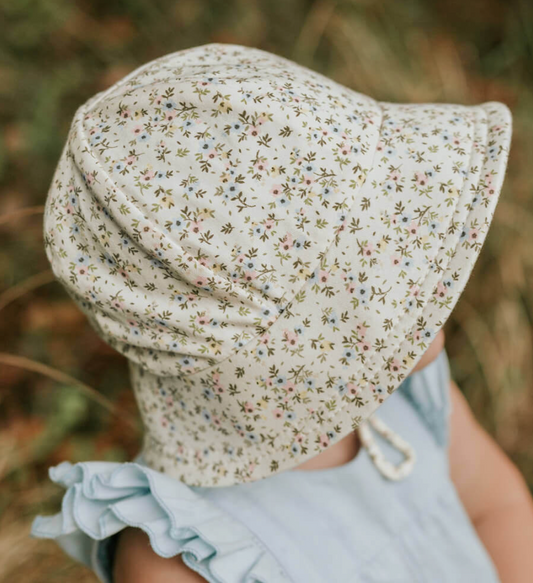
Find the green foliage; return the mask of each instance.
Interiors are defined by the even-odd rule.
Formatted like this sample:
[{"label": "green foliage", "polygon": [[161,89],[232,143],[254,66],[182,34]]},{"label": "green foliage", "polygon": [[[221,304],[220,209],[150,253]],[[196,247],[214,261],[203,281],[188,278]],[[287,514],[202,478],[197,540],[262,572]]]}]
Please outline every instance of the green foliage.
[{"label": "green foliage", "polygon": [[482,0],[435,2],[428,0],[227,0],[0,0],[0,222],[0,307],[9,293],[12,300],[0,311],[0,352],[20,355],[82,380],[109,401],[115,412],[110,414],[90,392],[84,392],[76,383],[62,383],[22,368],[0,364],[0,499],[0,542],[11,551],[0,567],[0,581],[88,581],[94,579],[51,545],[46,548],[47,560],[28,559],[42,547],[30,545],[22,534],[44,496],[49,504],[59,502],[58,491],[47,483],[47,467],[66,459],[132,459],[140,445],[140,434],[124,421],[137,415],[124,360],[100,341],[62,289],[54,282],[13,291],[15,287],[49,268],[42,244],[42,215],[8,216],[15,209],[42,205],[74,113],[83,102],[141,64],[166,53],[209,42],[227,42],[256,46],[288,57],[328,75],[354,89],[385,101],[427,101],[472,104],[492,100],[503,100],[514,112],[514,134],[508,175],[493,226],[468,287],[445,328],[453,375],[467,396],[476,416],[517,464],[533,488],[533,382],[532,335],[533,313],[533,175],[533,5],[526,0]]}]

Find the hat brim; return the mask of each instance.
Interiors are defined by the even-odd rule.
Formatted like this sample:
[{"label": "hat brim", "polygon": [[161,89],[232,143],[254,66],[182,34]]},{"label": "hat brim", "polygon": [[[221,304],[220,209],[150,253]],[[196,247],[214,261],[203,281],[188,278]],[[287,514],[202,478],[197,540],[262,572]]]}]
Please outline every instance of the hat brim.
[{"label": "hat brim", "polygon": [[[298,466],[359,426],[396,390],[413,369],[454,308],[470,276],[489,229],[505,175],[512,131],[511,111],[502,103],[489,102],[474,106],[443,104],[399,104],[379,102],[383,115],[374,161],[349,213],[342,219],[334,241],[304,286],[265,335],[259,336],[209,371],[204,371],[179,380],[190,388],[209,384],[210,375],[215,375],[218,386],[252,395],[254,386],[271,389],[271,401],[262,408],[255,402],[249,415],[254,431],[234,425],[245,413],[241,399],[235,398],[235,411],[225,411],[221,422],[228,430],[213,436],[208,428],[196,432],[198,449],[182,452],[185,463],[195,465],[193,485],[228,485],[239,482],[252,481]],[[176,444],[165,444],[147,433],[143,454],[146,461],[188,483],[188,469],[175,460]],[[210,463],[203,454],[218,446],[226,452],[219,465]],[[436,138],[444,140],[437,167],[430,161]],[[133,384],[141,374],[146,385],[151,375],[131,363]],[[402,127],[404,138],[387,150],[388,137]],[[322,307],[323,297],[335,298],[335,309]],[[280,419],[270,418],[274,402],[279,401]],[[288,333],[298,331],[294,346],[287,342]],[[151,377],[155,386],[173,380]],[[372,263],[372,280],[364,279]],[[272,455],[264,455],[267,440]],[[285,415],[288,398],[292,415]],[[405,139],[405,126],[411,129]],[[332,329],[336,340],[330,341]]]}]

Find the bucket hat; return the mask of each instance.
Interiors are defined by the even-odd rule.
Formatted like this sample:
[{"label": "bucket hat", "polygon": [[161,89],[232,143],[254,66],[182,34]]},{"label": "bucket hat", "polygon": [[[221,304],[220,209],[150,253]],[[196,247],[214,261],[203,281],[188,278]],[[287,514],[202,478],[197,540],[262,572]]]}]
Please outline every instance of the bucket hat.
[{"label": "bucket hat", "polygon": [[76,112],[47,197],[44,221],[45,249],[54,272],[102,338],[129,360],[131,381],[145,429],[142,456],[150,466],[193,486],[222,486],[257,480],[299,465],[354,430],[366,426],[376,409],[400,386],[444,324],[464,288],[484,242],[501,189],[509,152],[512,122],[509,108],[496,100],[476,105],[436,103],[403,104],[378,101],[284,58],[255,48],[215,43],[180,51],[151,61],[84,103]]}]

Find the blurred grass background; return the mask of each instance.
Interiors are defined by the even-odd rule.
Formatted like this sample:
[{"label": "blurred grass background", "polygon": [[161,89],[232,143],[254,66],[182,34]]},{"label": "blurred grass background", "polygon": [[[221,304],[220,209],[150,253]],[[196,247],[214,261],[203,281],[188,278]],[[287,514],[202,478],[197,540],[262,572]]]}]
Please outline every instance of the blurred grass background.
[{"label": "blurred grass background", "polygon": [[137,453],[140,435],[135,406],[129,387],[125,361],[100,341],[59,285],[52,280],[42,245],[42,205],[76,107],[141,64],[166,53],[209,42],[226,42],[255,46],[294,59],[378,100],[406,102],[451,102],[473,104],[496,99],[505,102],[514,113],[514,134],[507,178],[491,231],[466,290],[445,328],[453,375],[466,395],[477,418],[515,462],[533,487],[533,4],[527,0],[450,0],[441,3],[428,0],[316,0],[233,0],[224,2],[211,0],[0,0],[0,558],[0,582],[97,581],[91,573],[68,559],[52,542],[28,539],[29,526],[36,513],[56,513],[63,491],[49,483],[46,468],[63,460],[128,460]]}]

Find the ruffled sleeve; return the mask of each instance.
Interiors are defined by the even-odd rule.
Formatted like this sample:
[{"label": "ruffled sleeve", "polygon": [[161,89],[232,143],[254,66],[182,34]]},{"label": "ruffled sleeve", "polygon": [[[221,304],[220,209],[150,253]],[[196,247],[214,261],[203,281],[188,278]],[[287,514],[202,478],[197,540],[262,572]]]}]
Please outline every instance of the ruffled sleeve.
[{"label": "ruffled sleeve", "polygon": [[31,536],[54,539],[68,555],[92,568],[103,583],[112,583],[110,566],[101,552],[113,536],[128,526],[141,528],[148,536],[153,550],[160,556],[168,558],[181,554],[184,562],[211,583],[267,583],[290,582],[276,560],[248,528],[186,485],[161,473],[137,463],[88,462],[73,464],[64,462],[48,470],[51,480],[67,489],[62,500],[62,511],[52,517],[37,516],[32,525]]}]

